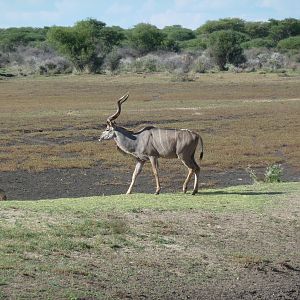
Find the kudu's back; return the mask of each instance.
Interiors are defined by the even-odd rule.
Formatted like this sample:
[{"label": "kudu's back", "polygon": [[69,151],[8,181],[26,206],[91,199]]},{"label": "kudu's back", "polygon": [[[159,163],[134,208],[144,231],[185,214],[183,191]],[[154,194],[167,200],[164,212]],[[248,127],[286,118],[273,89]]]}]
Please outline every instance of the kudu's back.
[{"label": "kudu's back", "polygon": [[149,142],[156,151],[159,157],[170,158],[174,158],[182,156],[182,155],[187,156],[192,156],[195,152],[198,144],[199,138],[198,134],[189,130],[183,129],[177,130],[179,129],[168,129],[152,128]]}]

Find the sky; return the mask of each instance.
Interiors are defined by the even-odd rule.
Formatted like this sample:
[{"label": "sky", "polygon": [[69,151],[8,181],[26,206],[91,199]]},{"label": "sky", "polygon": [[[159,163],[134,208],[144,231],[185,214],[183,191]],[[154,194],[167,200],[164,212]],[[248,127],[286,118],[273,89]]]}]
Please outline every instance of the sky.
[{"label": "sky", "polygon": [[188,28],[195,29],[202,25],[208,20],[216,20],[221,18],[236,17],[249,21],[266,21],[271,18],[277,19],[292,18],[300,19],[300,0],[141,0],[86,0],[82,1],[78,0],[0,0],[0,9],[1,13],[0,24],[0,28],[28,26],[33,27],[40,27],[56,25],[65,26],[71,26],[78,21],[89,18],[94,18],[105,23],[109,26],[116,25],[125,28],[131,28],[135,25],[142,22],[146,23],[150,23],[162,29],[165,26],[178,24]]}]

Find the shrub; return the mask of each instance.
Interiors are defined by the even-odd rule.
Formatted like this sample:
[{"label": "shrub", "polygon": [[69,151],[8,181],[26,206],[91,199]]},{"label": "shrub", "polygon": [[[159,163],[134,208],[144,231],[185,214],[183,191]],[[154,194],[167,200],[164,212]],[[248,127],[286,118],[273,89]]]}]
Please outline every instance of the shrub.
[{"label": "shrub", "polygon": [[137,58],[130,57],[122,58],[120,67],[123,71],[140,72],[156,72],[165,71],[174,72],[174,71],[186,73],[190,72],[193,68],[194,61],[195,59],[195,55],[188,53],[183,53],[179,54],[171,52],[155,52],[157,53],[150,54]]},{"label": "shrub", "polygon": [[104,65],[109,71],[113,73],[116,72],[120,65],[121,57],[122,59],[121,55],[117,49],[115,49],[108,53],[105,59]]},{"label": "shrub", "polygon": [[193,39],[196,37],[194,32],[193,31],[193,30],[186,28],[184,28],[180,25],[174,25],[170,26],[167,26],[162,29],[162,32],[166,34],[169,40],[170,39],[176,41],[184,41],[188,40]]},{"label": "shrub", "polygon": [[2,68],[6,66],[9,62],[9,55],[6,53],[0,52],[0,68]]},{"label": "shrub", "polygon": [[40,42],[45,41],[48,28],[19,27],[21,28],[11,27],[13,28],[1,29],[0,32],[0,48],[5,51],[12,51],[16,49],[21,46],[32,46],[37,44]]},{"label": "shrub", "polygon": [[243,50],[240,45],[240,44],[246,40],[246,35],[230,30],[222,30],[220,31],[216,31],[212,33],[209,37],[209,44],[211,53],[220,69],[221,70],[225,70],[225,64],[230,63],[237,65],[245,61],[245,58],[243,54]]},{"label": "shrub", "polygon": [[191,82],[196,80],[196,77],[194,73],[188,73],[182,71],[182,70],[179,70],[175,71],[171,79],[171,81],[176,82]]},{"label": "shrub", "polygon": [[268,67],[273,71],[280,69],[285,67],[286,63],[286,59],[285,56],[277,52],[273,53],[272,54],[268,61],[267,67]]},{"label": "shrub", "polygon": [[269,35],[270,24],[267,22],[246,22],[245,25],[245,33],[247,34],[253,39],[261,38],[266,37]]},{"label": "shrub", "polygon": [[149,58],[144,60],[144,67],[145,71],[150,72],[155,72],[159,71],[159,65],[157,60],[153,58]]},{"label": "shrub", "polygon": [[259,182],[258,178],[255,172],[251,167],[250,165],[245,169],[247,173],[248,173],[254,184],[260,183]]},{"label": "shrub", "polygon": [[170,72],[172,72],[175,70],[179,70],[182,72],[189,72],[190,69],[193,62],[193,55],[189,53],[173,54],[175,53],[166,53],[162,58],[161,63],[164,67],[164,68]]},{"label": "shrub", "polygon": [[143,23],[139,23],[141,24],[138,24],[132,29],[128,32],[128,37],[129,43],[131,46],[139,51],[143,54],[149,53],[149,52],[158,50],[163,44],[163,42],[165,38],[165,36],[156,26],[149,24]]},{"label": "shrub", "polygon": [[[280,164],[274,164],[272,165],[267,167],[265,172],[264,175],[264,182],[266,183],[270,183],[281,182],[281,178],[283,170]],[[248,173],[254,184],[256,184],[260,182],[254,170],[249,166],[245,169],[247,173]]]},{"label": "shrub", "polygon": [[14,51],[9,54],[9,61],[6,66],[14,73],[18,75],[29,75],[34,74],[49,75],[69,73],[72,72],[72,67],[70,62],[65,58],[60,56],[53,50],[49,48],[43,48],[43,49],[28,47],[21,46]]},{"label": "shrub", "polygon": [[204,51],[197,57],[195,59],[192,66],[192,70],[197,73],[204,73],[214,68],[214,63],[212,59],[207,51]]},{"label": "shrub", "polygon": [[286,68],[289,64],[287,56],[278,52],[274,52],[270,50],[263,48],[251,48],[253,49],[245,50],[245,53],[246,61],[243,65],[244,69],[247,71],[253,71],[261,69],[263,69],[267,71],[275,71],[279,69]]},{"label": "shrub", "polygon": [[286,39],[284,39],[278,42],[277,47],[281,50],[289,50],[294,49],[299,50],[300,48],[300,36],[296,36],[294,37],[290,37]]},{"label": "shrub", "polygon": [[184,50],[194,51],[199,50],[205,50],[207,47],[207,39],[196,37],[198,38],[190,39],[192,40],[183,41],[179,43],[179,47]]},{"label": "shrub", "polygon": [[81,72],[86,71],[94,73],[100,70],[105,58],[106,54],[108,54],[114,45],[118,45],[123,38],[123,35],[117,30],[105,27],[105,23],[92,19],[87,19],[76,23],[73,27],[51,27],[48,32],[47,36],[48,42],[52,45],[61,53],[67,57],[73,64],[76,70]]},{"label": "shrub", "polygon": [[241,47],[244,49],[255,48],[271,48],[275,47],[276,43],[271,39],[261,38],[255,38],[257,39],[252,39],[252,40],[241,43]]},{"label": "shrub", "polygon": [[230,30],[235,31],[244,32],[245,28],[245,21],[241,19],[237,18],[226,18],[217,20],[209,21],[208,21],[203,25],[197,29],[196,28],[196,33],[199,34],[208,33],[212,33],[216,31],[226,30]]},{"label": "shrub", "polygon": [[269,183],[280,182],[281,182],[282,170],[282,168],[280,164],[274,164],[270,166],[266,169],[265,176],[265,182]]},{"label": "shrub", "polygon": [[287,18],[288,19],[280,20],[282,21],[271,19],[269,20],[270,24],[270,36],[273,40],[277,42],[283,39],[289,38],[291,36],[295,36],[300,35],[300,21],[299,19]]},{"label": "shrub", "polygon": [[144,72],[149,72],[149,73],[153,72],[162,71],[163,69],[163,65],[161,64],[161,60],[159,56],[149,54],[145,56],[135,59],[132,58],[122,59],[121,64],[122,64],[121,68],[126,71],[137,72],[137,73]]}]

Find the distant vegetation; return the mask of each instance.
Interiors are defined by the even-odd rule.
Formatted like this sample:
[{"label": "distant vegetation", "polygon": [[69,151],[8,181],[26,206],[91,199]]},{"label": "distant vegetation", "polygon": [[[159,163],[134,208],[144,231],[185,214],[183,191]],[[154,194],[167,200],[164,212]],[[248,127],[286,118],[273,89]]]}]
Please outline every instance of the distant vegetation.
[{"label": "distant vegetation", "polygon": [[207,22],[195,30],[185,28],[180,25],[167,26],[162,29],[150,24],[141,23],[128,30],[117,26],[108,27],[104,22],[93,19],[88,19],[77,22],[73,27],[56,26],[40,28],[33,28],[29,27],[0,29],[0,72],[1,76],[40,74],[48,75],[75,72],[99,73],[104,72],[154,72],[165,71],[181,73],[199,72],[201,73],[222,70],[249,71],[263,70],[268,71],[275,71],[288,69],[299,70],[300,58],[300,20],[291,18],[280,20],[271,19],[266,22],[250,22],[237,18],[228,18]]}]

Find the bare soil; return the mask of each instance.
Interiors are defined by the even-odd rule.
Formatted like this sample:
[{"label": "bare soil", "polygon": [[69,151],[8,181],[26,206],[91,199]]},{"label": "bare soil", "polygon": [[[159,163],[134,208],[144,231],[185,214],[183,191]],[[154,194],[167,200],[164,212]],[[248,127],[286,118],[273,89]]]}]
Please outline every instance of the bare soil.
[{"label": "bare soil", "polygon": [[[87,169],[51,169],[39,172],[31,172],[23,170],[0,173],[0,186],[6,193],[7,199],[29,200],[85,197],[91,196],[120,194],[125,193],[130,183],[132,173],[134,169],[134,162],[132,162],[132,170],[121,170],[103,165]],[[252,181],[248,173],[242,169],[231,169],[224,171],[202,169],[200,182],[201,188],[222,187],[237,185],[251,184]],[[180,192],[186,175],[186,171],[180,167],[182,162],[174,160],[179,168],[178,172],[170,174],[165,170],[160,170],[160,175],[162,183],[162,193],[171,192]],[[139,175],[133,192],[154,193],[155,189],[154,175],[147,169]],[[298,170],[287,165],[284,165],[283,181],[300,181],[300,176]],[[264,169],[259,167],[255,171],[260,179],[263,179]],[[192,181],[189,188],[192,189]]]}]

